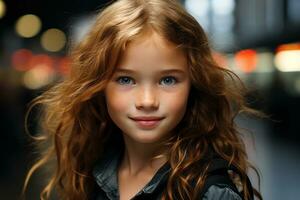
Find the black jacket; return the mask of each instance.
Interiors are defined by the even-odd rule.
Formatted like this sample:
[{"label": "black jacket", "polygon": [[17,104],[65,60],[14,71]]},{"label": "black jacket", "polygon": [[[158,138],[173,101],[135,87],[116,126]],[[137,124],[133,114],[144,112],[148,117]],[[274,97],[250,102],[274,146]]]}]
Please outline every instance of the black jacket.
[{"label": "black jacket", "polygon": [[[119,200],[119,195],[117,179],[117,169],[121,156],[120,150],[118,149],[109,148],[104,155],[105,155],[102,159],[98,161],[93,170],[93,175],[96,181],[98,186],[94,195],[93,199],[98,200]],[[166,186],[168,175],[170,168],[168,164],[166,164],[161,167],[149,182],[145,185],[143,189],[136,194],[131,200],[157,200],[161,198],[162,192]],[[202,200],[242,200],[239,194],[235,191],[227,184],[221,183],[212,185],[207,189],[203,196]],[[199,196],[199,200],[201,199]]]}]

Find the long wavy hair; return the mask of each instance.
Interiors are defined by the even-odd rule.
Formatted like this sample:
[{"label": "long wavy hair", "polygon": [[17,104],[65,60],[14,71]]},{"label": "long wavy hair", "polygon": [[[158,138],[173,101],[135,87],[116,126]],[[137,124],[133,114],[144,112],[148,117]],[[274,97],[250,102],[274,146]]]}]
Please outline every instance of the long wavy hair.
[{"label": "long wavy hair", "polygon": [[[96,160],[100,159],[108,139],[113,132],[120,131],[112,121],[107,112],[104,94],[104,89],[114,73],[118,60],[126,49],[127,44],[148,30],[154,31],[183,50],[186,54],[192,83],[186,112],[183,118],[176,128],[176,132],[165,144],[169,146],[168,159],[171,168],[166,187],[162,199],[195,199],[200,192],[206,179],[210,161],[207,157],[212,151],[239,169],[242,174],[239,180],[246,200],[250,198],[246,182],[247,171],[251,168],[256,169],[248,162],[244,144],[233,119],[241,113],[260,115],[260,112],[250,108],[245,99],[246,89],[240,79],[232,71],[217,64],[213,58],[211,49],[205,33],[197,21],[175,0],[120,0],[113,3],[100,12],[91,30],[79,44],[73,46],[70,55],[72,61],[70,74],[32,101],[28,110],[25,125],[29,114],[33,107],[40,106],[40,115],[41,133],[34,137],[34,142],[44,147],[40,158],[29,171],[25,180],[23,190],[24,194],[30,178],[35,171],[43,166],[51,167],[50,177],[40,195],[40,199],[49,199],[53,191],[56,191],[60,198],[75,200],[88,199],[96,186],[92,176],[92,170]],[[263,199],[258,191],[254,189],[256,197]]]}]

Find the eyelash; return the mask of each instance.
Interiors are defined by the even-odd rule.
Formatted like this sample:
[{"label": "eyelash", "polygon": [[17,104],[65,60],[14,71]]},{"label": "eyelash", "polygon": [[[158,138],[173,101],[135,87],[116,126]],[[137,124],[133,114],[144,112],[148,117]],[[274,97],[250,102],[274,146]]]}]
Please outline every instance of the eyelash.
[{"label": "eyelash", "polygon": [[121,82],[123,78],[123,81],[125,79],[129,79],[127,80],[133,81],[133,79],[127,76],[121,76],[117,78],[116,81],[121,85],[126,85],[129,83],[123,83]]},{"label": "eyelash", "polygon": [[[135,84],[133,83],[132,82],[133,82],[135,81],[130,77],[128,76],[121,76],[117,78],[116,81],[117,82],[121,85],[122,85]],[[165,76],[167,77],[163,77],[160,81],[161,82],[164,80],[168,79],[172,79],[173,83],[171,84],[164,84],[167,85],[167,86],[176,84],[178,82],[177,78],[176,78],[173,76]],[[127,83],[122,82],[121,83],[122,79],[124,82],[124,79],[128,79],[127,80]],[[131,81],[131,84],[130,82],[129,84],[128,81]]]}]

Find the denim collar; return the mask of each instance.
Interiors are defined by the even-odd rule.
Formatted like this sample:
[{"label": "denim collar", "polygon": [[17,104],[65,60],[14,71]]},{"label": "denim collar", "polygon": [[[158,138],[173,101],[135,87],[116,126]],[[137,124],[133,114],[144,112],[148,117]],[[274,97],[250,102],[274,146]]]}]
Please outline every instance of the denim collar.
[{"label": "denim collar", "polygon": [[[117,170],[122,156],[122,152],[123,148],[119,148],[123,145],[111,145],[105,152],[103,157],[98,161],[93,169],[93,175],[97,183],[100,187],[107,195],[111,199],[118,199],[119,197],[118,183],[117,174]],[[166,182],[170,168],[169,163],[165,163],[156,173],[151,180],[147,183],[145,187],[134,196],[140,195],[144,193],[149,194],[153,193],[159,186]]]},{"label": "denim collar", "polygon": [[106,151],[104,151],[104,155],[96,164],[93,169],[93,175],[97,183],[110,199],[115,199],[119,198],[118,185],[117,174],[117,170],[121,156],[121,149],[116,149],[111,147]]}]

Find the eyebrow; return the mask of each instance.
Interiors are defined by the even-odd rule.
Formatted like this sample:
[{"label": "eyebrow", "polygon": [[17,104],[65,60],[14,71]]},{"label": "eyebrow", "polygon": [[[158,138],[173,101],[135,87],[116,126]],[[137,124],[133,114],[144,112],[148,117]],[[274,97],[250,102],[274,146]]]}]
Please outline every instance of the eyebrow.
[{"label": "eyebrow", "polygon": [[[184,74],[185,72],[183,70],[177,69],[166,69],[159,71],[161,74],[176,73]],[[120,69],[116,69],[116,72],[123,73],[128,73],[133,74],[137,72],[135,70],[127,69],[122,69],[118,68]]]}]

